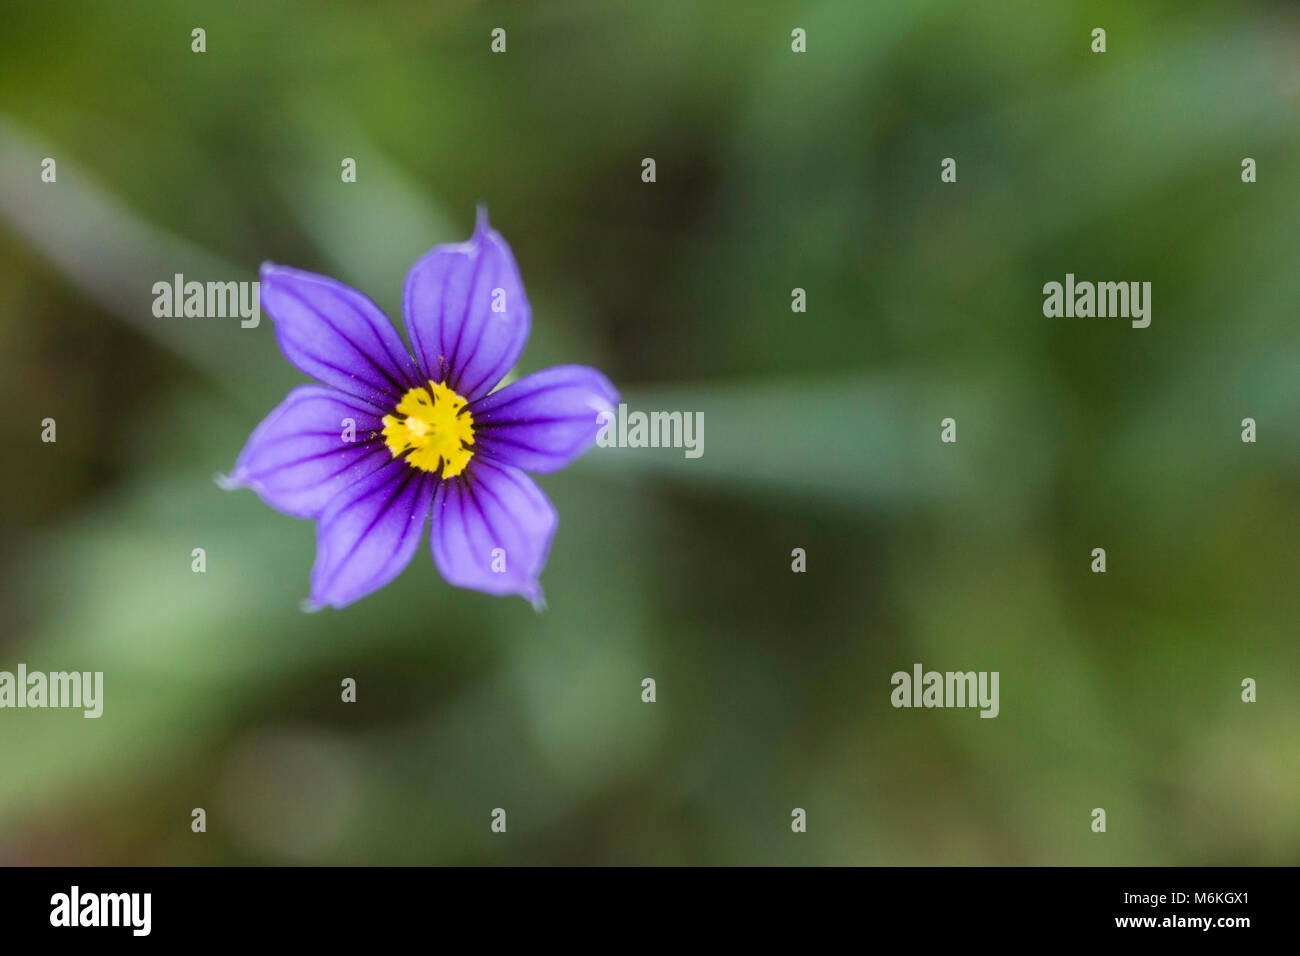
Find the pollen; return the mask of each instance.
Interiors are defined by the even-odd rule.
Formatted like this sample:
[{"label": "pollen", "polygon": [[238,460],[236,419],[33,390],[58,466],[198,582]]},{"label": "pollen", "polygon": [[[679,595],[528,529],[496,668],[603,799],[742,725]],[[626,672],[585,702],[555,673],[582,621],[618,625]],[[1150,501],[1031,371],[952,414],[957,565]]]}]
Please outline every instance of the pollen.
[{"label": "pollen", "polygon": [[415,387],[404,394],[393,415],[383,417],[383,432],[387,446],[395,459],[405,454],[409,465],[430,472],[441,471],[442,477],[453,477],[463,472],[473,455],[474,433],[472,417],[465,399],[443,383],[430,382],[427,387]]}]

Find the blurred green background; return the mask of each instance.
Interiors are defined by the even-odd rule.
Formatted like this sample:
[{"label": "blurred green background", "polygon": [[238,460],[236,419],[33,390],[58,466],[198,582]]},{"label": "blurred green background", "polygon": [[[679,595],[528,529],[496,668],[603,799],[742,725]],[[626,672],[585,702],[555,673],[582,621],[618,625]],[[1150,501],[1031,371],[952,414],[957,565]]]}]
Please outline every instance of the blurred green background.
[{"label": "blurred green background", "polygon": [[[105,713],[0,711],[0,863],[1292,864],[1300,860],[1300,538],[1300,268],[1300,18],[1293,4],[958,2],[163,3],[9,3],[0,8],[0,429],[3,438],[0,668],[103,670]],[[534,330],[520,372],[574,360],[604,368],[632,406],[704,412],[706,452],[596,449],[569,470],[540,480],[562,517],[545,574],[549,611],[446,586],[424,546],[395,585],[343,611],[303,615],[314,528],[216,486],[257,421],[303,378],[280,357],[269,320],[153,318],[151,286],[171,278],[251,281],[265,259],[331,274],[360,288],[397,319],[405,270],[428,247],[468,236],[479,200],[514,248],[534,307]],[[1001,712],[891,709],[889,674],[913,665],[1001,672]],[[1153,282],[1153,323],[1043,317],[1041,286],[1065,276]],[[958,444],[939,443],[939,420],[958,420]],[[958,183],[940,184],[940,159],[958,159]],[[1108,573],[1089,573],[1091,548],[1107,548]],[[58,444],[40,443],[42,418],[58,420]],[[790,833],[791,808],[807,809],[808,833]],[[358,680],[358,703],[339,702],[342,678]],[[39,182],[44,156],[57,159],[58,184]],[[494,807],[508,810],[508,834],[489,832]],[[340,183],[341,158],[357,159],[358,182]],[[1090,832],[1091,808],[1107,809],[1108,833]],[[1095,26],[1108,29],[1108,53],[1089,52]],[[1258,160],[1258,184],[1240,182],[1244,156]],[[208,833],[191,833],[191,808],[207,809]],[[792,28],[807,30],[808,53],[790,53]],[[1258,680],[1258,703],[1241,703],[1242,678]],[[807,289],[808,313],[791,313],[792,288]],[[191,573],[192,548],[207,549],[207,574]],[[488,51],[496,26],[507,29],[507,54]],[[1258,420],[1258,443],[1239,440],[1245,416]],[[641,158],[656,158],[658,182],[641,182]],[[794,547],[807,549],[808,573],[790,572]],[[645,676],[657,679],[658,703],[640,702]],[[207,30],[207,53],[190,52],[192,28]]]}]

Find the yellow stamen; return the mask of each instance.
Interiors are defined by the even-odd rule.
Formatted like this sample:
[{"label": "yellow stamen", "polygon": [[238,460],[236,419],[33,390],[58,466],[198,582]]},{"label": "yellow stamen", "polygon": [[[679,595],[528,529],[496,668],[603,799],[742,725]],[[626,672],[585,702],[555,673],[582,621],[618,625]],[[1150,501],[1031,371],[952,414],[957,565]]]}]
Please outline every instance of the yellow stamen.
[{"label": "yellow stamen", "polygon": [[443,383],[429,381],[428,388],[416,387],[406,392],[395,409],[396,414],[383,417],[385,441],[394,458],[407,452],[408,465],[435,473],[441,466],[443,477],[453,477],[464,470],[473,455],[474,433],[472,418],[465,399]]}]

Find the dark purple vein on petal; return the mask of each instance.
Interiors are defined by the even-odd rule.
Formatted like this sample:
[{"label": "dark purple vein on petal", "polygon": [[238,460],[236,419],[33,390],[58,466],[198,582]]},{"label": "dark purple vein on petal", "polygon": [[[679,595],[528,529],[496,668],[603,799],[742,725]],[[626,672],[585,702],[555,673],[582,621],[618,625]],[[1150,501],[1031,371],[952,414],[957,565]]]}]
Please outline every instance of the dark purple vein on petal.
[{"label": "dark purple vein on petal", "polygon": [[[362,534],[357,537],[343,557],[337,564],[327,580],[327,585],[332,586],[336,581],[338,576],[361,544],[391,507],[410,482],[418,469],[404,468],[405,475],[400,473],[382,483],[379,487],[373,489],[360,499],[352,503],[353,507],[361,500],[365,500],[378,494],[398,477],[403,477],[402,485],[390,496],[378,513],[373,517]],[[329,590],[328,586],[322,590]]]},{"label": "dark purple vein on petal", "polygon": [[464,330],[474,299],[474,293],[485,256],[484,250],[480,245],[474,264],[470,282],[467,291],[465,306],[457,332],[456,342],[447,363],[449,377],[452,381],[451,388],[459,393],[458,383],[459,373],[457,366],[460,345]]},{"label": "dark purple vein on petal", "polygon": [[[376,362],[370,354],[362,349],[336,326],[326,315],[287,285],[282,290],[287,294],[296,299],[305,307],[316,316],[360,357],[364,364],[375,370],[393,387],[392,391],[375,383],[366,381],[375,390],[393,397],[399,397],[407,390]],[[361,378],[353,371],[338,368],[312,356],[316,360],[327,366],[354,377]]]}]

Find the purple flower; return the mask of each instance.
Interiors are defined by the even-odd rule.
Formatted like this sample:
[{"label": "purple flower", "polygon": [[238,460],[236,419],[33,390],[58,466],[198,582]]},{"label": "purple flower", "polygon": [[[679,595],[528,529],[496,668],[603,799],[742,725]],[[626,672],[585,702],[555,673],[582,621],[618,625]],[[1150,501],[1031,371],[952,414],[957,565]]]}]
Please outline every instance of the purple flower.
[{"label": "purple flower", "polygon": [[274,323],[279,346],[290,363],[322,383],[297,387],[252,433],[224,487],[251,487],[271,508],[317,522],[317,557],[311,573],[309,607],[343,607],[388,584],[410,563],[431,514],[431,550],[439,571],[450,584],[500,595],[520,594],[540,608],[544,599],[539,581],[559,519],[553,506],[526,472],[549,473],[563,468],[590,446],[619,396],[607,378],[595,369],[571,364],[539,371],[493,392],[518,358],[530,333],[531,311],[511,249],[480,210],[474,235],[466,242],[435,247],[413,265],[406,278],[402,307],[414,357],[377,306],[357,291],[330,278],[268,263],[261,266],[261,303]]}]

